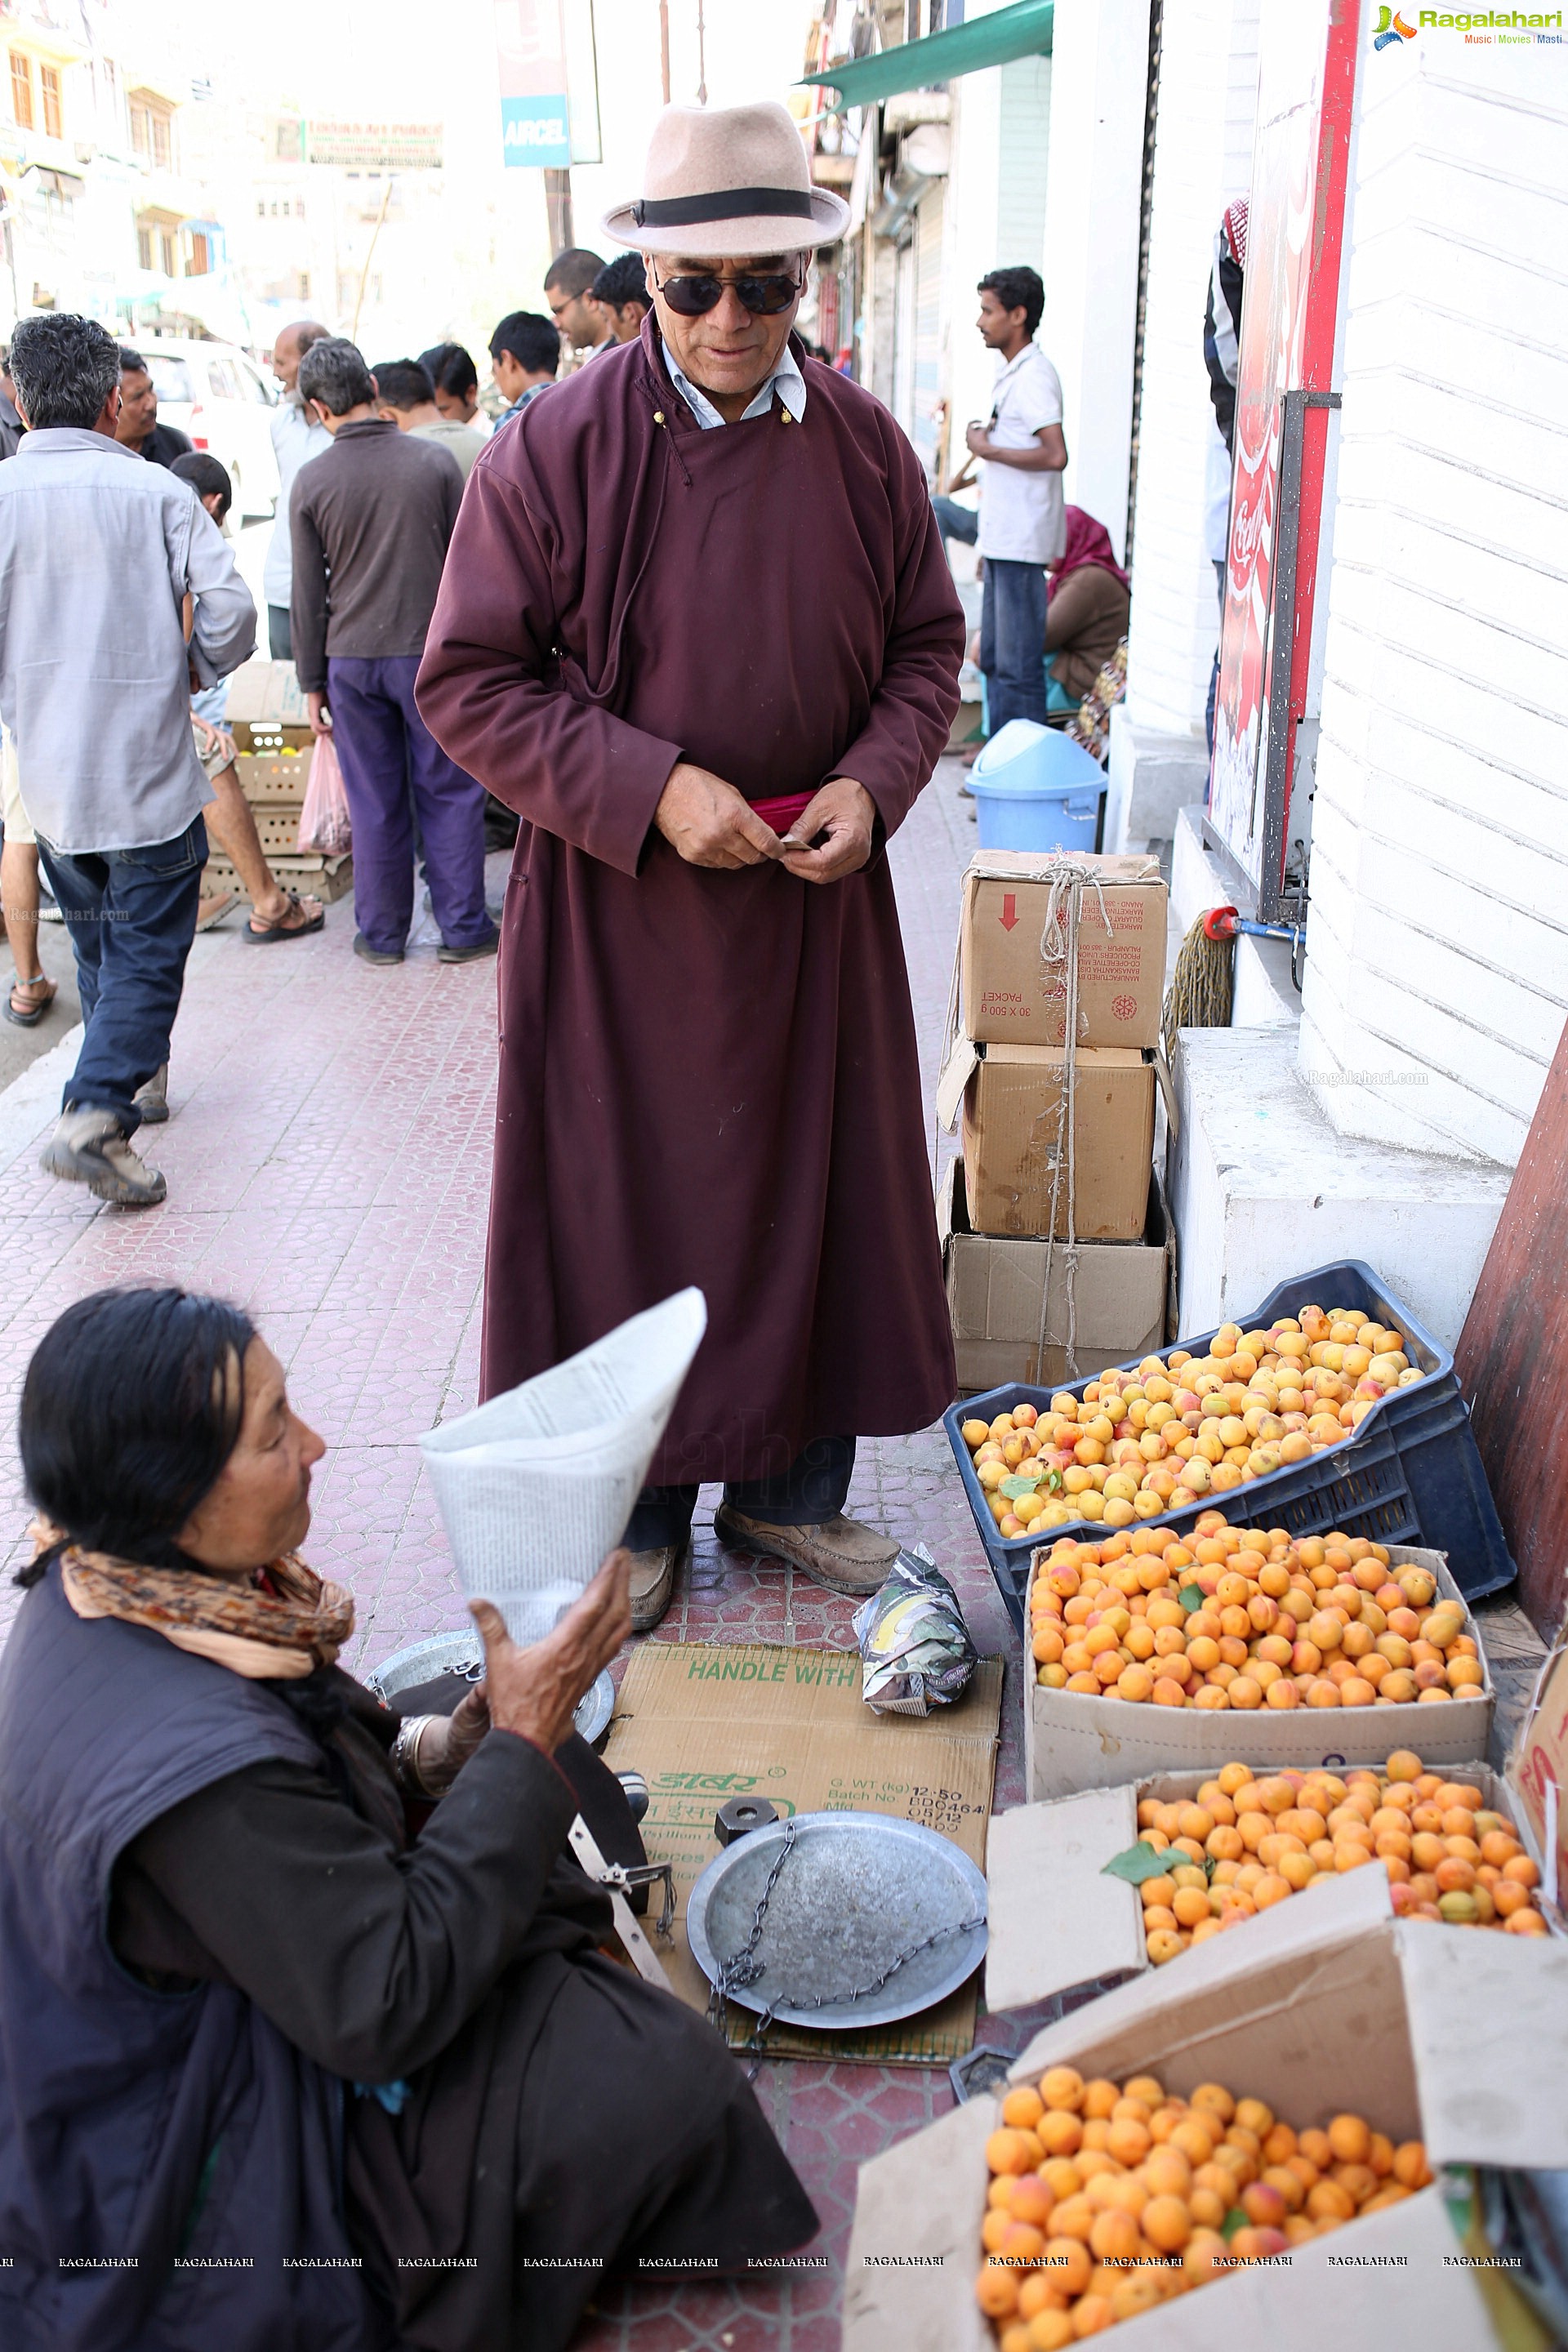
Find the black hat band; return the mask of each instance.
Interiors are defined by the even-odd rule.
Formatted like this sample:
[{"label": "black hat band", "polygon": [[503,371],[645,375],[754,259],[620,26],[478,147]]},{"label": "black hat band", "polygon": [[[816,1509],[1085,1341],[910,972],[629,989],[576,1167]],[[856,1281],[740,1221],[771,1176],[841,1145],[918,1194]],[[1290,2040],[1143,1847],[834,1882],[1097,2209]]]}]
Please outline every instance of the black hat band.
[{"label": "black hat band", "polygon": [[632,218],[638,226],[673,227],[762,215],[815,218],[810,192],[763,187],[724,190],[663,200],[639,200],[631,206]]}]

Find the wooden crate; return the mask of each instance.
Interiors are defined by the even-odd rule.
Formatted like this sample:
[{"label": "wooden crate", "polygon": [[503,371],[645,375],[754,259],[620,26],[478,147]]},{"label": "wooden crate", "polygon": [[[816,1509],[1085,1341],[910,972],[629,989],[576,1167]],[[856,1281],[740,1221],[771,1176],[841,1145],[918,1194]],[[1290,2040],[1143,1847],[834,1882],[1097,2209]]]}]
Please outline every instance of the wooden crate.
[{"label": "wooden crate", "polygon": [[[331,903],[347,894],[353,887],[352,855],[329,857],[297,854],[268,854],[268,864],[280,887]],[[240,887],[234,867],[226,857],[216,855],[209,857],[205,870],[206,887]]]},{"label": "wooden crate", "polygon": [[298,808],[304,796],[310,770],[310,754],[286,751],[268,754],[242,753],[236,763],[237,776],[246,798],[255,809],[268,803],[287,803]]}]

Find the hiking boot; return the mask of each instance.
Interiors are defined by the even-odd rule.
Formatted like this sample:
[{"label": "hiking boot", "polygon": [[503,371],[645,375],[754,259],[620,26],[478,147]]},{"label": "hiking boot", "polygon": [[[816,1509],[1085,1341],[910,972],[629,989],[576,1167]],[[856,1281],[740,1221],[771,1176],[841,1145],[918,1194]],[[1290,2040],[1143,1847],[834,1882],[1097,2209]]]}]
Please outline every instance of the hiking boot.
[{"label": "hiking boot", "polygon": [[629,1595],[634,1635],[647,1633],[659,1622],[670,1604],[677,1571],[691,1552],[689,1533],[679,1543],[632,1552]]},{"label": "hiking boot", "polygon": [[170,1115],[167,1095],[169,1064],[165,1062],[137,1091],[133,1098],[140,1110],[143,1125],[153,1125],[166,1122]]},{"label": "hiking boot", "polygon": [[832,1591],[859,1599],[879,1591],[898,1557],[899,1544],[879,1531],[837,1513],[824,1522],[801,1526],[784,1526],[747,1517],[725,1503],[715,1512],[714,1533],[726,1548],[784,1559]]},{"label": "hiking boot", "polygon": [[133,1150],[115,1113],[101,1108],[76,1106],[63,1113],[39,1160],[43,1171],[63,1180],[83,1182],[97,1198],[129,1207],[153,1205],[164,1201],[167,1187],[163,1173],[147,1166]]}]

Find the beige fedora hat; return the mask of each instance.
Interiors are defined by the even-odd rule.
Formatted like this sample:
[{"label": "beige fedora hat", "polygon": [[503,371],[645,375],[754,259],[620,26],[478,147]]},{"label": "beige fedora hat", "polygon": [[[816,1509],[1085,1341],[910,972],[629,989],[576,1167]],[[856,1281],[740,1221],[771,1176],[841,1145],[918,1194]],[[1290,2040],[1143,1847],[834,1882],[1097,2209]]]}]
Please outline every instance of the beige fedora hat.
[{"label": "beige fedora hat", "polygon": [[618,205],[604,217],[604,229],[616,242],[648,252],[728,257],[799,250],[836,242],[848,221],[848,206],[833,193],[814,187],[799,129],[783,104],[767,102],[724,109],[671,106],[662,111],[649,142],[641,199]]}]

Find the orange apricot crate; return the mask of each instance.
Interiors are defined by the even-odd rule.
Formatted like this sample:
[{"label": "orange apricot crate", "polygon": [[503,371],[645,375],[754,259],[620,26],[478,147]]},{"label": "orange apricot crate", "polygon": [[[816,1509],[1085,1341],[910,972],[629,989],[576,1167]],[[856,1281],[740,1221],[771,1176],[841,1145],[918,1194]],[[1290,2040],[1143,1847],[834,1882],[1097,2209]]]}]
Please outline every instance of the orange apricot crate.
[{"label": "orange apricot crate", "polygon": [[975,2294],[1005,2352],[1056,2352],[1259,2258],[1288,2253],[1292,2247],[1407,2199],[1433,2179],[1422,2142],[1394,2143],[1357,2115],[1336,2115],[1324,2128],[1293,2129],[1259,2098],[1237,2098],[1221,2084],[1202,2083],[1186,2100],[1167,2094],[1158,2078],[1138,2074],[1120,2085],[1060,2066],[1007,2095],[985,2150],[991,2179]]},{"label": "orange apricot crate", "polygon": [[1338,1533],[1293,1539],[1286,1530],[1233,1528],[1215,1511],[1202,1515],[1189,1537],[1163,1528],[1121,1530],[1097,1543],[1060,1538],[1035,1572],[1030,1601],[1030,1642],[1038,1682],[1048,1687],[1140,1703],[1241,1710],[1448,1702],[1484,1696],[1485,1671],[1461,1603],[1438,1596],[1433,1574],[1419,1565],[1391,1566],[1387,1548]]},{"label": "orange apricot crate", "polygon": [[1139,1841],[1169,1861],[1169,1868],[1138,1885],[1148,1958],[1155,1966],[1326,1879],[1381,1862],[1390,1880],[1394,1906],[1401,1915],[1539,1937],[1550,1932],[1534,1897],[1541,1873],[1504,1815],[1486,1809],[1480,1789],[1425,1769],[1414,1751],[1398,1750],[1381,1773],[1371,1769],[1285,1771],[1259,1777],[1239,1761],[1227,1764],[1186,1803],[1139,1802]]},{"label": "orange apricot crate", "polygon": [[1308,1307],[1259,1331],[1223,1325],[1201,1359],[1181,1349],[1145,1358],[1134,1371],[1107,1371],[1077,1396],[1058,1391],[1046,1411],[1023,1403],[988,1422],[967,1420],[961,1430],[993,1516],[1008,1539],[1090,1519],[1117,1529],[1189,1506],[1208,1493],[1224,1493],[1348,1441],[1382,1396],[1424,1378],[1404,1351],[1403,1335],[1353,1311]]}]

